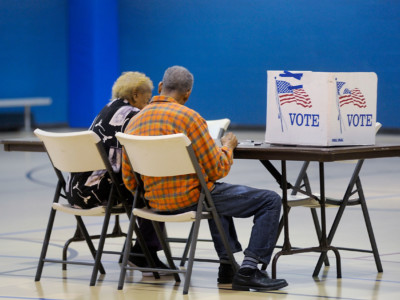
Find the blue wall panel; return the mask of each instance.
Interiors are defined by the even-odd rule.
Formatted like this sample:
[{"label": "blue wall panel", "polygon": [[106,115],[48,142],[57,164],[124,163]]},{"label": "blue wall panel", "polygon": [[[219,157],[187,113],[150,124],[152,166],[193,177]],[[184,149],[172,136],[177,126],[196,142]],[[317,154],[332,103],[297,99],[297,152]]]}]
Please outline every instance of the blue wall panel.
[{"label": "blue wall panel", "polygon": [[0,98],[47,96],[54,98],[52,106],[33,108],[37,123],[69,123],[73,126],[86,127],[108,99],[112,84],[121,71],[136,70],[146,72],[157,85],[166,67],[176,64],[187,66],[195,74],[195,85],[189,105],[209,119],[229,116],[235,124],[264,125],[266,105],[266,70],[281,69],[327,71],[375,71],[378,75],[378,119],[385,127],[400,128],[399,112],[400,76],[400,1],[358,0],[317,1],[311,0],[292,1],[240,0],[194,0],[190,1],[172,0],[106,0],[102,1],[88,0],[0,0]]},{"label": "blue wall panel", "polygon": [[[0,98],[39,97],[52,97],[54,103],[48,107],[36,107],[32,109],[37,123],[67,123],[67,117],[67,0],[0,0]],[[8,111],[3,109],[0,112]]]},{"label": "blue wall panel", "polygon": [[284,69],[322,71],[375,71],[378,75],[378,119],[387,127],[400,128],[400,121],[397,116],[400,111],[399,97],[400,87],[398,79],[400,75],[400,1],[356,0],[319,1],[309,0],[296,1],[284,0],[276,1],[254,0],[196,0],[190,1],[170,0],[162,1],[152,0],[140,1],[120,0],[120,61],[122,70],[137,70],[145,72],[157,83],[161,78],[165,68],[176,64],[186,66],[195,75],[195,86],[188,105],[209,119],[228,116],[235,124],[264,125],[266,112],[266,70]]},{"label": "blue wall panel", "polygon": [[69,124],[73,127],[89,127],[93,119],[104,106],[111,99],[111,88],[113,83],[119,74],[118,38],[118,6],[116,0],[104,0],[100,1],[94,0],[69,0]]}]

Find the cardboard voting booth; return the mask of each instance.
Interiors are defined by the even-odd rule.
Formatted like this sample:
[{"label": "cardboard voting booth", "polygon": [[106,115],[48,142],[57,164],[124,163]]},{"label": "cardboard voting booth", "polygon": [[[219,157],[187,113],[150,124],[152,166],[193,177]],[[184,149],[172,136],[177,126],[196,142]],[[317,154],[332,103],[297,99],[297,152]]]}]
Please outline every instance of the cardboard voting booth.
[{"label": "cardboard voting booth", "polygon": [[337,73],[304,71],[267,71],[267,119],[265,140],[269,143],[296,145],[324,146],[369,145],[375,144],[375,132],[377,97],[377,75],[371,72]]}]

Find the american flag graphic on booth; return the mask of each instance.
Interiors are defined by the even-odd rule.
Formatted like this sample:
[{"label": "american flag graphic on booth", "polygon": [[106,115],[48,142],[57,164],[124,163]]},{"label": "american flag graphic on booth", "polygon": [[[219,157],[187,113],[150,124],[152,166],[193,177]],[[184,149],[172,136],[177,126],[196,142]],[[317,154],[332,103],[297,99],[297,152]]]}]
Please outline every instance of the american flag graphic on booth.
[{"label": "american flag graphic on booth", "polygon": [[292,86],[289,82],[281,80],[276,80],[277,90],[278,95],[280,104],[281,106],[288,103],[296,103],[296,104],[306,108],[311,108],[312,106],[310,97],[308,95],[303,88],[303,85],[300,85]]},{"label": "american flag graphic on booth", "polygon": [[348,104],[353,104],[353,105],[361,108],[365,108],[367,107],[366,103],[366,99],[360,90],[361,89],[355,88],[351,90],[347,88],[344,89],[342,93],[339,92],[346,83],[346,82],[337,81],[337,92],[339,99],[339,103],[340,107],[341,107]]}]

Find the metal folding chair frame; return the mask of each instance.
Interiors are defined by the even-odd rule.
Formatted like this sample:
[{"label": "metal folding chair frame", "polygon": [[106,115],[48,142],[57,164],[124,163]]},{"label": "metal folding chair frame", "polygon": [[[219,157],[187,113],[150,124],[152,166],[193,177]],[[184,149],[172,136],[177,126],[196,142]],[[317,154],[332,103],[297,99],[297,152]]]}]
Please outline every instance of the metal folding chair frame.
[{"label": "metal folding chair frame", "polygon": [[[160,241],[166,257],[170,270],[160,269],[155,268],[153,263],[149,262],[152,268],[131,267],[127,265],[130,248],[130,241],[132,237],[132,232],[136,225],[136,216],[132,213],[128,230],[122,264],[118,288],[119,290],[123,289],[126,272],[128,270],[134,270],[158,272],[173,273],[176,283],[180,282],[179,273],[186,273],[183,294],[188,293],[192,270],[195,259],[195,252],[198,239],[197,239],[201,220],[213,218],[215,222],[228,256],[229,261],[222,261],[231,264],[235,271],[237,267],[236,262],[215,207],[213,203],[211,194],[208,188],[194,152],[192,146],[190,145],[186,147],[196,173],[201,185],[201,192],[197,207],[196,216],[190,236],[187,242],[190,248],[189,252],[188,263],[186,270],[179,269],[175,266],[171,252],[168,239],[165,234],[160,228],[158,222],[152,221],[158,237]],[[139,184],[135,192],[134,207],[139,199],[144,193],[143,185],[139,174],[135,173],[136,180]],[[205,261],[217,261],[215,260],[202,260]]]},{"label": "metal folding chair frame", "polygon": [[[194,228],[194,223],[193,223],[189,232],[189,234],[188,238],[167,237],[168,241],[174,243],[184,243],[186,244],[183,252],[182,257],[173,257],[173,259],[179,259],[181,260],[180,265],[182,267],[184,266],[187,260],[188,255],[190,247],[190,243],[187,242],[191,240]],[[220,127],[217,136],[213,137],[217,140],[221,139],[221,136],[222,138],[226,131],[225,127]],[[218,260],[196,258],[193,260],[197,261],[208,262],[219,262],[219,260]],[[197,239],[197,242],[213,242],[212,239],[208,238],[209,239]],[[213,122],[218,120],[209,120]]]},{"label": "metal folding chair frame", "polygon": [[[69,246],[73,242],[85,241],[85,237],[80,228],[78,224],[77,225],[76,229],[72,237],[66,241],[63,247],[62,256],[63,260],[67,260],[67,255]],[[107,233],[106,238],[126,237],[126,233],[122,231],[122,230],[120,226],[120,220],[119,215],[115,215],[115,220],[113,229],[111,233]],[[89,235],[90,239],[92,240],[96,239],[100,239],[100,235]],[[67,270],[67,264],[63,263],[62,266],[62,270]],[[107,251],[103,251],[103,253],[110,253],[112,254],[114,252]],[[122,252],[120,258],[119,263],[123,262],[122,261]]]},{"label": "metal folding chair frame", "polygon": [[[131,211],[131,207],[123,197],[119,189],[119,181],[115,175],[104,149],[99,141],[96,145],[108,172],[113,183],[109,196],[106,208],[102,227],[101,234],[93,237],[89,235],[81,216],[75,215],[77,223],[77,228],[76,232],[79,230],[83,238],[86,242],[93,257],[94,263],[79,261],[68,261],[66,257],[66,250],[71,240],[70,238],[63,248],[63,258],[60,260],[46,258],[47,251],[49,244],[56,214],[56,210],[51,208],[49,219],[35,277],[35,281],[40,281],[45,262],[60,263],[63,265],[63,270],[65,270],[67,264],[72,264],[93,266],[90,282],[90,286],[94,286],[96,281],[98,272],[105,274],[105,270],[101,262],[101,258],[103,253],[122,255],[123,252],[108,251],[104,251],[104,247],[105,241],[108,236],[107,231],[111,214],[116,213],[125,213],[129,216],[129,212]],[[62,173],[53,165],[55,171],[58,179],[57,185],[53,199],[53,203],[58,203],[60,198],[67,198],[62,193],[63,189],[65,191],[66,182]],[[144,254],[147,259],[152,260],[146,244],[139,230],[135,230],[136,236],[143,250]],[[123,210],[113,208],[114,204],[113,197],[116,192],[123,205]],[[97,250],[95,248],[92,241],[93,238],[99,238]],[[160,278],[157,273],[156,278]]]}]

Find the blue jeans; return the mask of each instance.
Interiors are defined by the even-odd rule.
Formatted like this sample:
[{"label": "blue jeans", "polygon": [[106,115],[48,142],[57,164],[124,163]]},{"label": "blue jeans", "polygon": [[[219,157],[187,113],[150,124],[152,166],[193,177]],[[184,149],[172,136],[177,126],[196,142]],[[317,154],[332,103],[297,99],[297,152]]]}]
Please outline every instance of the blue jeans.
[{"label": "blue jeans", "polygon": [[[214,188],[211,193],[216,209],[220,217],[222,225],[228,238],[232,251],[235,252],[241,251],[241,246],[238,240],[232,217],[241,218],[253,217],[253,225],[249,243],[247,248],[244,252],[245,255],[255,258],[261,263],[269,264],[275,246],[281,208],[281,197],[276,193],[272,191],[253,188],[242,185],[234,185],[226,183],[216,183]],[[213,220],[209,220],[209,225],[215,248],[220,258],[226,258],[227,255],[215,223]],[[192,206],[172,213],[195,210],[197,206]]]},{"label": "blue jeans", "polygon": [[[253,217],[253,225],[248,246],[244,253],[247,256],[253,257],[262,263],[269,264],[276,242],[281,206],[281,197],[276,193],[272,191],[259,189],[241,185],[234,185],[226,183],[216,183],[214,188],[211,193],[216,209],[220,216],[221,222],[225,230],[232,246],[232,239],[236,238],[236,231],[234,236],[230,234],[234,229],[233,225],[229,221],[231,217],[244,218]],[[226,255],[221,238],[220,238],[214,221],[210,220],[209,224],[215,247],[220,258]]]}]

